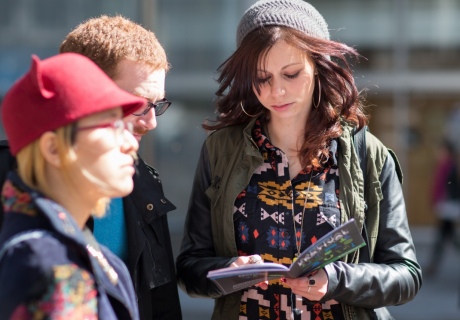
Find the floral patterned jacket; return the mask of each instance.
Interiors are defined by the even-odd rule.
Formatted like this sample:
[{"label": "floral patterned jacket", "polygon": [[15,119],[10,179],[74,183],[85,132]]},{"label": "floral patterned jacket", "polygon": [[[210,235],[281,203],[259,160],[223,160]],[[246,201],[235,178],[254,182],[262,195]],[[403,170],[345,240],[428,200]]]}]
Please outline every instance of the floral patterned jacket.
[{"label": "floral patterned jacket", "polygon": [[4,206],[5,218],[0,234],[0,319],[139,319],[136,300],[129,274],[123,262],[103,246],[99,246],[89,232],[81,231],[71,216],[63,207],[34,190],[28,188],[14,172],[10,172],[2,190],[2,201]]}]

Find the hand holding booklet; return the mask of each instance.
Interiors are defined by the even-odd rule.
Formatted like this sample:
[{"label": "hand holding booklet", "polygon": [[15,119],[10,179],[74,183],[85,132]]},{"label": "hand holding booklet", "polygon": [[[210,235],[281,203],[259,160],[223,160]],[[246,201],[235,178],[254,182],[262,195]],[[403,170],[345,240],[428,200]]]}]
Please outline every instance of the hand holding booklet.
[{"label": "hand holding booklet", "polygon": [[281,264],[269,262],[254,264],[248,264],[237,267],[230,267],[209,271],[207,277],[210,279],[221,289],[222,293],[227,294],[250,287],[261,282],[268,280],[278,279],[282,277],[291,278],[295,278],[312,272],[321,268],[327,264],[333,262],[365,245],[366,244],[353,218],[346,223],[331,231],[319,239],[302,252],[296,260],[288,267]]}]

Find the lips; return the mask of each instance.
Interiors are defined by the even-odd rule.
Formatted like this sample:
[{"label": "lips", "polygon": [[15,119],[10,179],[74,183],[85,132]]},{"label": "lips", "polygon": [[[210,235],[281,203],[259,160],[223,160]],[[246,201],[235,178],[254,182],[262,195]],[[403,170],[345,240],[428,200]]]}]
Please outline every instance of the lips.
[{"label": "lips", "polygon": [[121,168],[126,169],[124,168],[129,169],[135,170],[134,169],[134,160],[130,157],[128,161],[125,164],[121,165]]},{"label": "lips", "polygon": [[293,104],[291,103],[285,103],[287,104],[273,105],[272,108],[278,110],[283,110],[288,108]]},{"label": "lips", "polygon": [[124,171],[125,170],[127,171],[131,174],[129,175],[134,175],[135,171],[135,169],[133,165],[126,165],[122,167]]},{"label": "lips", "polygon": [[133,133],[133,135],[138,142],[140,142],[141,141],[142,135],[137,134]]}]

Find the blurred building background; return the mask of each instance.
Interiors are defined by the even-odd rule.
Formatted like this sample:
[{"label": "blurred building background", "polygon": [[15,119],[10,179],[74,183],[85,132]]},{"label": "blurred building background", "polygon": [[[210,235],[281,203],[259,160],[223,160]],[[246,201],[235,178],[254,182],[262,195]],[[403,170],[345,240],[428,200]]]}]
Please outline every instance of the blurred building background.
[{"label": "blurred building background", "polygon": [[[460,0],[310,0],[312,4],[323,14],[329,25],[332,39],[341,41],[356,48],[364,57],[354,67],[356,80],[360,89],[365,90],[371,114],[370,130],[398,155],[405,175],[404,189],[411,227],[429,228],[435,221],[429,205],[429,191],[434,163],[436,146],[443,135],[449,135],[460,144],[460,95]],[[216,69],[235,49],[235,31],[241,15],[255,0],[0,0],[0,98],[20,75],[29,67],[31,53],[43,58],[56,54],[60,43],[68,32],[83,20],[103,14],[121,14],[154,31],[164,46],[172,66],[166,81],[166,95],[173,103],[172,107],[158,119],[158,127],[141,142],[141,154],[160,171],[167,197],[179,207],[170,216],[170,223],[177,253],[191,185],[198,156],[205,134],[200,125],[205,118],[213,117],[213,95],[216,89]],[[428,238],[431,234],[421,232],[419,237]],[[0,139],[5,137],[0,125]]]}]

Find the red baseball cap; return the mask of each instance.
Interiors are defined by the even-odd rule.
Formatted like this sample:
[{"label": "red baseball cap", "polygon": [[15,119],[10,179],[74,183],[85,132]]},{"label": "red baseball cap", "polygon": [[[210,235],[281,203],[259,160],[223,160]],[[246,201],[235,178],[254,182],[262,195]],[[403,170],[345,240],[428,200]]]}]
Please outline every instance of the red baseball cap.
[{"label": "red baseball cap", "polygon": [[32,63],[29,71],[14,83],[4,98],[1,109],[4,129],[8,139],[11,153],[15,156],[19,150],[36,140],[45,132],[54,130],[67,125],[89,115],[117,107],[121,107],[125,116],[134,112],[147,103],[145,99],[135,96],[121,89],[93,62],[85,56],[75,53],[63,53],[41,61],[37,56],[32,55]]}]

